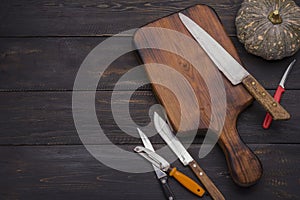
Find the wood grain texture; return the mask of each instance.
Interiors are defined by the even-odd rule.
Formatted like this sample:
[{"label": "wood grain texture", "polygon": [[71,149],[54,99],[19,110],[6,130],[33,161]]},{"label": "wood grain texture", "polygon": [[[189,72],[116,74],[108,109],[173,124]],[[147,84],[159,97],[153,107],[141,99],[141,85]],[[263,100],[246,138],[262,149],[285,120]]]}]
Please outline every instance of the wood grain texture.
[{"label": "wood grain texture", "polygon": [[[0,91],[28,91],[38,90],[57,91],[72,90],[76,74],[80,66],[84,59],[92,49],[105,40],[108,37],[93,37],[89,38],[85,37],[70,37],[72,38],[63,37],[61,38],[0,38]],[[235,37],[230,37],[234,44],[246,69],[267,89],[276,89],[279,81],[286,68],[292,60],[294,58],[300,61],[300,51],[294,57],[275,62],[267,61],[249,54],[245,50]],[[98,85],[98,90],[113,90],[116,83],[122,75],[140,64],[137,59],[135,52],[131,52],[115,60],[105,71],[105,76],[102,77]],[[120,90],[131,90],[148,79],[145,72],[140,72],[130,81],[122,82]],[[286,89],[300,89],[300,82],[297,81],[300,74],[300,70],[296,63],[286,83]],[[121,37],[124,42],[120,42],[120,48],[125,48],[123,45],[126,41],[132,43],[132,37]],[[151,90],[148,84],[140,89],[147,90]],[[114,53],[116,49],[110,49],[109,52]],[[83,90],[88,90],[88,88],[83,88]]]},{"label": "wood grain texture", "polygon": [[[75,129],[72,114],[72,92],[0,92],[0,108],[1,112],[0,119],[0,145],[63,145],[82,144]],[[299,100],[300,90],[287,90],[282,99],[282,104],[288,107],[291,112],[292,118],[288,121],[274,121],[270,129],[266,130],[262,129],[262,124],[265,114],[265,112],[257,102],[256,102],[244,112],[240,116],[237,122],[237,129],[242,139],[247,143],[257,143],[261,144],[270,143],[295,144],[300,143],[300,139],[298,136],[300,129],[299,124],[300,116],[299,107],[300,105]],[[110,141],[116,144],[141,144],[140,139],[130,136],[119,128],[116,124],[111,111],[111,91],[98,91],[96,95],[95,107],[96,106],[99,122]],[[149,91],[135,91],[131,97],[130,112],[132,118],[137,125],[141,126],[145,126],[150,123],[149,110],[152,106],[158,103],[153,93]],[[125,97],[133,92],[130,91],[121,91],[117,93],[123,101],[113,101],[120,109],[120,115],[125,118],[124,112],[127,104]],[[151,138],[153,143],[162,143],[162,139],[159,136]],[[203,135],[198,135],[195,139],[195,143],[203,143]],[[82,92],[83,96],[92,92]],[[129,123],[125,121],[125,126],[129,127]],[[93,137],[90,144],[94,144]],[[135,127],[131,127],[134,132]]]},{"label": "wood grain texture", "polygon": [[[12,146],[0,147],[1,167],[0,174],[2,178],[0,180],[0,199],[74,199],[78,198],[83,199],[123,199],[134,200],[138,198],[149,200],[165,198],[160,186],[155,176],[154,172],[139,174],[130,174],[113,170],[100,163],[91,156],[82,145],[69,146],[31,146],[27,147],[23,146],[15,147]],[[251,149],[258,155],[264,166],[265,172],[260,182],[256,185],[250,188],[241,188],[233,184],[226,167],[225,161],[219,148],[215,148],[207,157],[197,161],[202,165],[209,177],[213,180],[224,195],[226,199],[243,199],[247,200],[260,199],[279,199],[288,200],[300,198],[300,194],[298,187],[299,162],[299,145],[280,145],[250,145]],[[169,179],[169,183],[175,195],[178,200],[188,199],[195,200],[199,198],[188,192],[173,179]],[[172,164],[177,167],[181,171],[191,177],[196,178],[192,172],[188,167],[184,167],[178,160]],[[194,158],[198,157],[199,145],[194,145],[189,148],[189,151]],[[120,145],[123,149],[130,151],[135,147],[128,145]],[[204,195],[203,199],[207,200],[211,199],[208,195]],[[156,149],[161,147],[161,145],[153,145]]]},{"label": "wood grain texture", "polygon": [[[152,83],[153,89],[159,101],[164,107],[171,123],[176,131],[183,132],[193,131],[195,127],[201,129],[209,128],[220,131],[219,143],[224,151],[229,169],[235,182],[241,186],[249,186],[255,184],[260,178],[262,174],[262,168],[260,162],[250,149],[244,144],[235,128],[238,115],[252,102],[253,98],[245,89],[242,85],[233,86],[223,75],[222,77],[226,94],[221,92],[222,85],[218,85],[218,80],[215,75],[217,73],[215,66],[204,51],[198,46],[193,46],[181,38],[177,39],[176,37],[161,30],[156,33],[143,28],[135,33],[134,40],[136,45],[140,50],[138,51],[145,66],[149,78]],[[213,37],[239,62],[241,62],[239,58],[236,50],[227,35],[213,10],[206,6],[201,5],[197,5],[182,12],[190,17],[204,29]],[[144,28],[153,27],[160,27],[177,31],[190,36],[186,29],[178,17],[177,13],[161,19],[149,24]],[[172,68],[184,76],[193,89],[193,92],[189,92],[174,74],[169,70],[163,70],[163,66],[156,66],[151,63],[159,63]],[[174,54],[151,48],[143,49],[147,46],[166,46],[170,47],[177,46]],[[219,113],[225,108],[224,124],[220,130],[213,122],[222,122],[222,114],[214,115],[212,105]],[[189,62],[179,57],[185,50],[185,55],[190,55]],[[195,105],[191,99],[195,93],[199,107],[198,109]],[[226,96],[226,109],[220,100],[224,98],[225,94]],[[212,91],[217,91],[213,94],[218,96],[216,101],[211,96]],[[172,90],[166,90],[164,85],[173,86]],[[200,62],[202,71],[196,70]],[[185,96],[184,101],[181,102],[179,96]],[[194,111],[199,109],[200,116]],[[199,119],[200,117],[200,125],[196,127]],[[191,65],[191,59],[195,62]]]},{"label": "wood grain texture", "polygon": [[[100,38],[42,38],[20,39],[0,39],[1,46],[0,47],[0,90],[12,91],[10,90],[18,91],[31,90],[29,91],[48,90],[55,90],[57,91],[72,90],[77,73],[86,56],[99,44],[104,41],[108,37]],[[107,66],[100,65],[97,71],[91,73],[91,78],[99,77],[98,90],[113,90],[115,85],[118,81],[126,72],[134,67],[139,65],[134,52],[129,52],[126,54],[117,58],[111,65]],[[142,83],[146,78],[146,74],[140,73],[135,76],[137,78],[129,81],[120,82],[119,90],[131,90],[137,85]],[[128,43],[132,41],[129,37],[121,38],[120,48],[125,48],[123,43]],[[105,50],[113,54],[117,51],[113,47],[105,46]],[[90,90],[90,86],[82,87],[82,90]],[[102,70],[103,74],[100,80],[100,73]]]},{"label": "wood grain texture", "polygon": [[247,77],[243,79],[242,83],[255,98],[272,116],[274,120],[286,120],[290,119],[290,114],[277,102],[275,100],[260,84],[252,75],[248,75]]},{"label": "wood grain texture", "polygon": [[0,36],[91,36],[99,36],[115,34],[126,30],[139,27],[156,19],[160,18],[198,3],[207,4],[215,8],[219,12],[223,22],[227,24],[228,33],[235,35],[234,22],[235,14],[238,10],[242,0],[236,0],[232,1],[228,0],[218,1],[201,0],[201,1],[194,0],[186,1],[162,1],[154,0],[150,2],[145,0],[136,0],[128,1],[124,0],[110,1],[100,0],[102,1],[88,0],[83,2],[79,0],[71,1],[64,1],[54,0],[50,2],[46,0],[39,1],[35,0],[29,3],[25,0],[3,0],[0,9]]},{"label": "wood grain texture", "polygon": [[[267,61],[247,53],[235,36],[234,18],[242,0],[226,0],[210,1],[206,0],[172,1],[119,0],[115,1],[76,0],[52,1],[2,0],[0,8],[0,150],[0,199],[120,199],[133,200],[138,198],[148,200],[165,198],[154,173],[138,174],[123,173],[109,168],[95,160],[84,148],[77,134],[72,117],[72,90],[75,77],[80,65],[87,54],[97,45],[113,34],[132,28],[140,27],[147,23],[197,3],[203,3],[211,6],[217,11],[226,30],[229,34],[247,70],[267,89],[275,89],[288,64],[295,58],[300,61],[300,51],[293,57],[274,62]],[[227,199],[280,199],[289,200],[300,199],[299,188],[299,124],[300,116],[299,107],[300,71],[297,62],[286,84],[287,91],[283,96],[282,103],[291,113],[292,117],[290,121],[273,122],[271,128],[266,131],[260,127],[266,113],[256,102],[240,115],[237,124],[241,137],[259,157],[265,169],[262,179],[258,184],[246,189],[236,186],[230,177],[221,150],[217,147],[206,157],[198,161]],[[98,85],[97,97],[95,102],[99,121],[110,141],[129,151],[136,145],[141,143],[140,139],[128,135],[117,126],[110,110],[112,90],[120,77],[135,66],[139,65],[133,51],[116,60],[107,70]],[[145,126],[151,121],[148,115],[149,109],[156,101],[149,85],[145,85],[131,97],[130,112],[133,119],[138,125]],[[133,88],[147,79],[145,72],[137,74],[131,82],[122,82],[121,101],[115,101],[123,110],[126,103],[124,96],[132,92]],[[174,190],[177,199],[198,199],[183,188],[172,179],[169,186]],[[196,178],[189,168],[184,168],[178,160],[173,164],[190,177]],[[194,158],[198,157],[199,145],[193,145],[189,150]],[[157,135],[150,138],[154,144],[162,144],[161,138]],[[204,138],[200,134],[194,139],[195,144],[201,144]],[[132,42],[131,35],[123,35],[122,39]],[[82,88],[82,95],[90,92],[88,88]],[[207,194],[202,199],[211,199]],[[114,54],[115,50],[110,48],[109,52]],[[300,6],[300,0],[294,1]],[[158,149],[162,145],[153,145]]]},{"label": "wood grain texture", "polygon": [[193,161],[189,163],[189,166],[197,177],[205,187],[208,192],[212,198],[212,199],[217,200],[223,200],[225,199],[223,195],[215,185],[212,181],[207,175],[205,172],[198,164],[194,159]]},{"label": "wood grain texture", "polygon": [[[130,1],[122,0],[118,0],[113,2],[101,0],[102,1],[88,0],[83,2],[79,0],[71,1],[63,1],[55,0],[50,2],[46,0],[39,1],[35,0],[29,3],[25,0],[3,0],[0,9],[0,36],[19,36],[23,37],[30,36],[99,36],[115,34],[128,29],[137,28],[152,21],[196,4],[205,4],[214,8],[217,12],[226,28],[226,31],[231,35],[236,35],[234,22],[235,16],[238,11],[242,0],[233,0],[211,1],[207,0],[171,1],[162,1],[154,0],[150,2],[145,0],[134,0]],[[295,0],[296,4],[300,5],[300,0]]]}]

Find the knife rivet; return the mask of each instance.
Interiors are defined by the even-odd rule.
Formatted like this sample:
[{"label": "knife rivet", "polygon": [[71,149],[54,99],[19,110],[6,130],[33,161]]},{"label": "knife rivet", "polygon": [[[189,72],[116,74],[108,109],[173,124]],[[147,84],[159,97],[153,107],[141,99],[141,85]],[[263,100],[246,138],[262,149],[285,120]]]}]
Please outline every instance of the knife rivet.
[{"label": "knife rivet", "polygon": [[173,197],[169,197],[169,200],[173,200]]},{"label": "knife rivet", "polygon": [[277,103],[275,102],[272,104],[275,108],[277,105]]},{"label": "knife rivet", "polygon": [[196,168],[198,166],[195,164],[193,164],[193,167]]},{"label": "knife rivet", "polygon": [[253,85],[253,87],[256,83],[254,81],[250,83]]},{"label": "knife rivet", "polygon": [[262,96],[266,96],[266,93],[264,92],[262,92]]},{"label": "knife rivet", "polygon": [[161,182],[164,184],[166,183],[166,180],[163,179]]},{"label": "knife rivet", "polygon": [[203,174],[203,172],[198,173],[200,174],[201,177]]}]

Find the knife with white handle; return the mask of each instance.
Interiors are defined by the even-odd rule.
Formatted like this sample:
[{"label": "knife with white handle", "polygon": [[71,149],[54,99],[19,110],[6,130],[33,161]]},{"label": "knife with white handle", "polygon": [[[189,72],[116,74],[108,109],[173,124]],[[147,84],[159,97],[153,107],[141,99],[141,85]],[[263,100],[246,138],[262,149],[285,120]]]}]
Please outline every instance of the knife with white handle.
[{"label": "knife with white handle", "polygon": [[190,33],[207,54],[216,66],[227,78],[233,85],[236,85],[242,83],[244,86],[255,99],[270,113],[274,120],[286,120],[290,118],[290,114],[268,93],[252,75],[248,72],[213,38],[209,34],[190,18],[183,14],[179,12],[179,17],[184,25]]},{"label": "knife with white handle", "polygon": [[155,112],[154,113],[154,124],[157,131],[163,139],[179,159],[183,164],[185,166],[189,166],[197,177],[201,182],[204,186],[210,195],[214,200],[223,200],[225,199],[221,192],[218,189],[204,171],[198,164],[191,156],[182,144],[172,132],[168,124]]}]

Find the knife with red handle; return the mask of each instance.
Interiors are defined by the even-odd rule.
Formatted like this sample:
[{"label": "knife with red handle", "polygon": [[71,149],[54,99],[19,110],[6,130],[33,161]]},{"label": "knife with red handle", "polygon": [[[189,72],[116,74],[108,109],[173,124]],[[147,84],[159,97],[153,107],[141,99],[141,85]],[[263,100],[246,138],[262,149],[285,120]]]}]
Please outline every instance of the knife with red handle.
[{"label": "knife with red handle", "polygon": [[[296,61],[296,59],[292,61],[286,70],[280,82],[274,95],[274,100],[278,102],[280,102],[282,94],[285,92],[285,88],[284,85],[288,75],[290,72],[292,68],[292,67]],[[272,121],[272,116],[268,113],[267,113],[264,120],[263,124],[263,128],[266,129],[268,129],[269,128]]]}]

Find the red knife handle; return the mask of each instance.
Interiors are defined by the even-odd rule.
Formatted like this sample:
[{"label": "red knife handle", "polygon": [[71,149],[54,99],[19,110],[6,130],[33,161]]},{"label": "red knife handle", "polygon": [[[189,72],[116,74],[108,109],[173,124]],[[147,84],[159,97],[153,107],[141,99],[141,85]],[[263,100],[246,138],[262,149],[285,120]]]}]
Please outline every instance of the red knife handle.
[{"label": "red knife handle", "polygon": [[[275,93],[274,97],[275,101],[280,102],[281,97],[282,95],[285,91],[285,89],[283,87],[279,86],[278,87]],[[264,120],[263,124],[263,128],[266,129],[268,129],[269,128],[272,121],[272,116],[268,113],[267,113]]]}]

